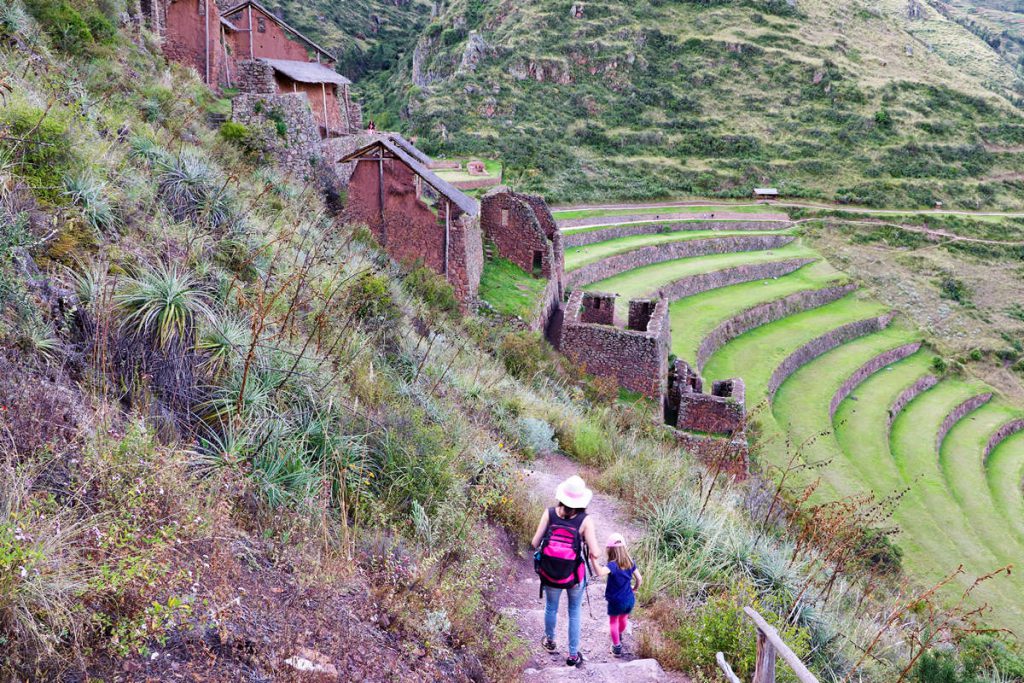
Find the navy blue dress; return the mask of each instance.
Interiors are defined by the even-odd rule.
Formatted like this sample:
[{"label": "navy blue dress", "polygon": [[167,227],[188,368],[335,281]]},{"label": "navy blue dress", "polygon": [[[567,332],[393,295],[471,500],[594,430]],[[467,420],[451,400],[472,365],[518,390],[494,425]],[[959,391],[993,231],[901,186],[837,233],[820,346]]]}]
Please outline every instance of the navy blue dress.
[{"label": "navy blue dress", "polygon": [[636,567],[632,567],[628,570],[621,570],[615,561],[608,563],[607,567],[610,572],[608,576],[605,595],[607,602],[609,616],[616,616],[630,613],[635,605],[635,598],[632,586],[632,576]]}]

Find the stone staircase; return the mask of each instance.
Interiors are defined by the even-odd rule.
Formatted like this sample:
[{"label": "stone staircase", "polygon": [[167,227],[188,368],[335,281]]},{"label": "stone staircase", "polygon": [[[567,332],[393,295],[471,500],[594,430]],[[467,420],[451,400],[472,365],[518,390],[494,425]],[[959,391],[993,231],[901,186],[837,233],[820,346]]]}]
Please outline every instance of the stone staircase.
[{"label": "stone staircase", "polygon": [[[525,553],[518,561],[510,592],[512,604],[502,611],[517,622],[520,635],[532,650],[522,677],[524,683],[552,683],[583,681],[617,683],[689,683],[690,679],[682,674],[665,671],[656,660],[636,656],[638,637],[644,627],[643,620],[631,617],[629,630],[623,640],[625,653],[618,659],[611,654],[603,581],[595,581],[588,587],[589,601],[585,597],[582,609],[581,649],[585,663],[579,668],[566,666],[567,646],[567,598],[562,595],[555,637],[558,650],[552,654],[542,649],[540,642],[544,634],[544,603],[538,596],[538,580]],[[562,455],[549,455],[535,461],[532,468],[523,472],[536,504],[538,517],[545,506],[553,505],[555,488],[560,481],[579,472],[577,466]],[[627,521],[628,517],[618,501],[597,491],[587,511],[596,524],[598,542],[602,544],[610,533],[620,532],[630,544],[639,538],[641,530]]]}]

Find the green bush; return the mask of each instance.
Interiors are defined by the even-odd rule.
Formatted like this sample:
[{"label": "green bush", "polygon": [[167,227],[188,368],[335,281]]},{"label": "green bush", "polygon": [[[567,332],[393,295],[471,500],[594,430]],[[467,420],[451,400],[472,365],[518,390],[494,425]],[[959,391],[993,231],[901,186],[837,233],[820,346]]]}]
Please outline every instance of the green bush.
[{"label": "green bush", "polygon": [[226,121],[220,127],[219,134],[222,139],[237,148],[250,158],[260,158],[266,151],[266,147],[260,135],[244,124],[233,121]]},{"label": "green bush", "polygon": [[498,354],[507,371],[512,375],[520,379],[525,379],[531,377],[542,369],[545,363],[547,355],[543,347],[544,343],[539,333],[526,331],[518,331],[507,334],[502,340],[499,346]]},{"label": "green bush", "polygon": [[393,299],[388,284],[388,279],[384,276],[367,273],[358,278],[349,289],[347,302],[348,310],[352,317],[361,323],[379,326],[392,322],[398,318],[400,311]]},{"label": "green bush", "polygon": [[79,161],[72,149],[67,116],[54,110],[46,111],[31,106],[15,104],[0,110],[0,131],[11,137],[5,139],[0,134],[0,153],[9,153],[15,163],[14,167],[15,173],[25,179],[39,199],[56,202],[62,197],[64,190],[64,178],[71,175],[71,170]]},{"label": "green bush", "polygon": [[[89,25],[79,12],[65,0],[25,0],[26,7],[50,38],[54,46],[63,51],[77,55],[84,53],[94,42],[94,37]],[[98,24],[101,29],[106,28]]]},{"label": "green bush", "polygon": [[558,431],[558,440],[564,451],[582,464],[602,466],[609,464],[614,460],[615,454],[614,448],[602,423],[597,416],[590,416],[580,421],[566,426]]},{"label": "green bush", "polygon": [[423,300],[430,308],[443,313],[452,314],[458,312],[459,306],[453,288],[444,278],[425,266],[418,264],[406,277],[403,282],[406,289],[409,293]]}]

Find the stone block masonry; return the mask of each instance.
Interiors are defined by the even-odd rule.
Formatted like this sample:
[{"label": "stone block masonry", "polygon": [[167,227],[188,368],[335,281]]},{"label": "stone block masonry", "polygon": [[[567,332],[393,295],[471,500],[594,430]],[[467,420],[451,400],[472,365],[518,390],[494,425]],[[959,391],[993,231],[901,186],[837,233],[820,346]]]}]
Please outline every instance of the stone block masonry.
[{"label": "stone block masonry", "polygon": [[751,307],[720,323],[702,340],[697,352],[696,362],[698,369],[702,370],[712,355],[729,341],[753,329],[803,311],[811,310],[841,298],[857,288],[853,283],[813,290],[800,291],[782,298]]},{"label": "stone block masonry", "polygon": [[1012,435],[1024,430],[1024,419],[1015,419],[1001,426],[989,439],[985,447],[983,457],[983,462],[986,462],[991,453],[1004,441]]},{"label": "stone block masonry", "polygon": [[745,230],[756,231],[766,231],[781,230],[789,227],[790,223],[783,221],[677,221],[675,222],[649,222],[615,226],[602,229],[571,231],[562,230],[563,241],[566,248],[584,246],[599,242],[625,237],[648,234],[656,234],[681,231]]},{"label": "stone block masonry", "polygon": [[660,294],[673,301],[711,290],[742,283],[781,277],[797,270],[805,265],[812,263],[816,259],[806,258],[754,264],[748,264],[685,277],[669,283],[658,290]]},{"label": "stone block masonry", "polygon": [[879,316],[857,321],[840,326],[808,342],[789,355],[773,372],[768,383],[768,394],[772,399],[785,380],[805,364],[831,350],[851,340],[885,329],[892,321],[894,314],[890,312]]},{"label": "stone block masonry", "polygon": [[843,383],[832,397],[829,408],[830,418],[834,419],[839,406],[861,383],[882,369],[917,352],[921,346],[921,342],[913,342],[886,351],[876,356],[863,365],[856,371]]},{"label": "stone block masonry", "polygon": [[481,200],[481,226],[489,240],[493,242],[499,255],[518,265],[524,272],[548,279],[557,278],[560,270],[558,256],[555,252],[554,245],[527,196],[499,187],[487,193]]},{"label": "stone block masonry", "polygon": [[665,395],[670,343],[670,330],[668,316],[668,302],[663,299],[655,302],[645,330],[624,329],[605,324],[591,323],[583,321],[584,291],[577,290],[571,294],[566,305],[559,347],[562,353],[575,362],[581,364],[588,373],[601,377],[612,377],[625,389],[639,393],[660,402]]},{"label": "stone block masonry", "polygon": [[746,251],[756,251],[780,248],[792,242],[796,237],[789,235],[751,235],[690,240],[649,246],[615,255],[572,271],[566,274],[566,286],[572,288],[578,288],[621,273],[652,264],[683,258]]},{"label": "stone block masonry", "polygon": [[991,400],[994,395],[990,392],[986,392],[967,399],[956,407],[946,415],[937,433],[935,443],[936,453],[941,453],[942,446],[946,437],[955,424],[965,417],[969,413],[973,412]]},{"label": "stone block masonry", "polygon": [[745,385],[741,378],[713,382],[710,393],[702,393],[703,381],[699,374],[683,360],[677,360],[669,380],[668,397],[666,403],[666,421],[681,430],[709,434],[733,436],[742,434],[745,428]]},{"label": "stone block masonry", "polygon": [[237,63],[237,85],[239,90],[244,93],[257,94],[276,94],[278,90],[273,67],[261,60],[244,60]]},{"label": "stone block masonry", "polygon": [[307,179],[331,171],[324,162],[321,152],[321,137],[305,95],[300,93],[274,94],[262,94],[242,93],[232,99],[232,120],[263,132],[264,140],[272,155],[276,158],[283,170],[302,179]]},{"label": "stone block masonry", "polygon": [[909,387],[902,392],[888,409],[888,431],[891,432],[892,425],[896,418],[912,400],[924,392],[938,384],[939,378],[930,374],[922,377],[917,380]]}]

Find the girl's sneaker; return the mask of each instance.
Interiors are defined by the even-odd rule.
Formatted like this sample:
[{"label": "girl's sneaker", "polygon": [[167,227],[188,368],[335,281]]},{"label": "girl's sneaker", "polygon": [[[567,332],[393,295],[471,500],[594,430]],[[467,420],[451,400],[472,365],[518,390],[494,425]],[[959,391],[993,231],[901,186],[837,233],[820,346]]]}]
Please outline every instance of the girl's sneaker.
[{"label": "girl's sneaker", "polygon": [[578,653],[574,656],[567,657],[566,662],[566,666],[573,666],[578,668],[582,666],[584,658],[582,653]]},{"label": "girl's sneaker", "polygon": [[621,657],[623,653],[623,648],[621,644],[613,644],[611,647],[611,653],[616,657]]},{"label": "girl's sneaker", "polygon": [[551,639],[545,636],[542,640],[542,647],[546,650],[553,653],[556,649],[556,644],[553,639]]}]

